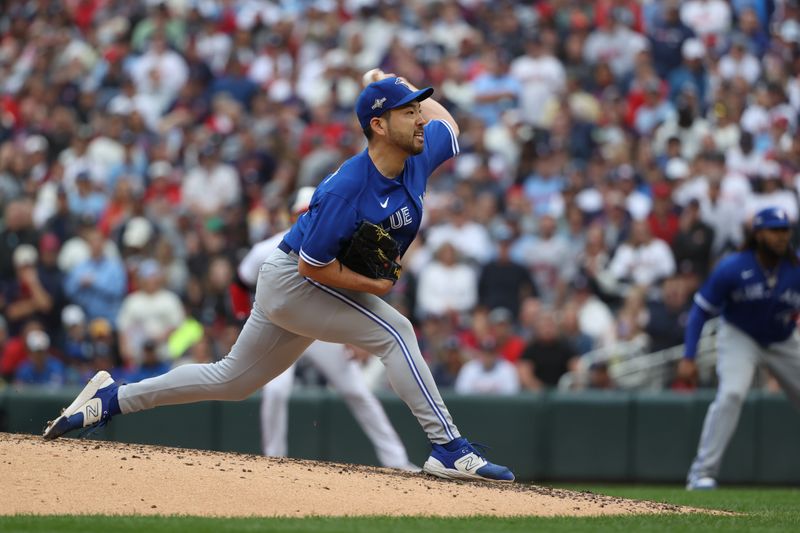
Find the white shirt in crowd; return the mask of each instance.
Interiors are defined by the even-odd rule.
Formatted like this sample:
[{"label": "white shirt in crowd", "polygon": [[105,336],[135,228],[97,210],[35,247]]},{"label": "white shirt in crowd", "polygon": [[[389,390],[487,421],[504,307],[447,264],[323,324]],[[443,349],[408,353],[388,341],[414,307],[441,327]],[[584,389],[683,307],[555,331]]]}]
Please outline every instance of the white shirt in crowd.
[{"label": "white shirt in crowd", "polygon": [[170,331],[178,327],[183,321],[185,316],[183,306],[177,295],[165,289],[161,289],[153,293],[147,293],[143,291],[137,291],[129,295],[123,300],[117,319],[118,330],[125,336],[130,346],[134,347],[131,355],[138,357],[140,347],[147,340],[160,340]]},{"label": "white shirt in crowd", "polygon": [[737,77],[741,77],[747,81],[751,85],[757,81],[760,75],[761,69],[760,63],[757,58],[750,54],[744,54],[739,60],[730,54],[723,56],[719,63],[719,74],[723,79],[730,80]]},{"label": "white shirt in crowd", "polygon": [[456,391],[461,394],[489,394],[508,395],[517,393],[520,389],[519,377],[515,365],[504,359],[499,357],[490,369],[486,369],[482,362],[478,360],[468,361],[460,370],[454,386]]},{"label": "white shirt in crowd", "polygon": [[609,270],[613,277],[618,280],[628,279],[640,286],[650,286],[657,280],[672,275],[676,269],[674,257],[669,246],[662,239],[652,238],[650,242],[636,247],[626,242],[619,246],[609,265]]},{"label": "white shirt in crowd", "polygon": [[728,31],[731,27],[732,19],[730,6],[723,0],[692,0],[682,3],[680,10],[680,20],[701,37],[704,37],[711,34],[719,35]]},{"label": "white shirt in crowd", "polygon": [[465,312],[471,309],[477,303],[477,280],[475,272],[472,268],[464,264],[458,264],[447,266],[437,261],[433,261],[423,268],[419,276],[417,295],[418,312],[423,316],[430,314],[441,315],[448,311]]},{"label": "white shirt in crowd", "polygon": [[593,65],[600,63],[608,63],[611,69],[617,77],[625,76],[634,69],[636,54],[648,48],[648,41],[644,36],[619,23],[610,31],[596,30],[591,33],[584,43],[583,54],[585,61]]},{"label": "white shirt in crowd", "polygon": [[451,243],[462,256],[483,264],[490,260],[494,249],[487,228],[476,222],[468,222],[459,226],[450,223],[432,227],[427,238],[427,247],[434,252],[442,245],[446,243]]},{"label": "white shirt in crowd", "polygon": [[155,93],[162,94],[166,97],[175,97],[188,80],[189,70],[186,62],[181,55],[171,50],[166,50],[160,53],[150,50],[132,63],[130,70],[130,74],[134,82],[137,92],[148,94]]},{"label": "white shirt in crowd", "polygon": [[525,55],[514,60],[510,66],[510,75],[519,81],[522,87],[520,106],[523,118],[528,123],[538,126],[543,126],[544,113],[548,103],[559,95],[565,88],[566,75],[562,63],[556,58],[551,55],[543,55],[536,57]]},{"label": "white shirt in crowd", "polygon": [[233,166],[223,163],[219,163],[210,169],[199,165],[189,170],[185,176],[182,188],[182,201],[185,206],[199,208],[205,212],[217,212],[222,208],[238,201],[240,194],[240,185],[236,170]]}]

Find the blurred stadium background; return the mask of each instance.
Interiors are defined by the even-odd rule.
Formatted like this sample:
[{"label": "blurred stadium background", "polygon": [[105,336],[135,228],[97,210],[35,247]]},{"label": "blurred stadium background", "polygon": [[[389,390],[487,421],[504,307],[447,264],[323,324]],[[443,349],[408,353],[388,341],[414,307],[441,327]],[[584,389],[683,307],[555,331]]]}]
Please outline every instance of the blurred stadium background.
[{"label": "blurred stadium background", "polygon": [[[461,426],[495,446],[526,479],[600,479],[680,481],[690,461],[714,383],[713,323],[706,330],[697,380],[677,381],[674,371],[692,295],[716,261],[743,242],[749,217],[762,206],[780,205],[798,222],[800,71],[800,7],[795,0],[546,0],[538,1],[250,0],[32,0],[4,2],[0,10],[0,316],[1,430],[35,432],[86,378],[101,368],[128,382],[163,373],[176,364],[216,361],[227,353],[241,326],[226,293],[239,261],[251,245],[287,227],[292,194],[301,186],[314,185],[366,144],[351,111],[364,71],[377,66],[434,89],[461,125],[461,154],[430,179],[422,233],[405,258],[405,276],[388,297],[416,325],[421,347]],[[797,419],[769,374],[760,373],[727,458],[721,481],[788,483],[800,481],[800,465],[790,460],[800,441]],[[254,400],[238,405],[205,404],[141,414],[105,430],[104,437],[257,452],[257,411]],[[318,374],[300,366],[290,451],[298,456],[374,463],[371,449]],[[379,361],[363,367],[413,455],[424,457],[424,438],[385,384]],[[517,368],[517,381],[498,383],[491,369],[507,364]],[[477,380],[464,378],[461,369],[470,364],[485,369]]]}]

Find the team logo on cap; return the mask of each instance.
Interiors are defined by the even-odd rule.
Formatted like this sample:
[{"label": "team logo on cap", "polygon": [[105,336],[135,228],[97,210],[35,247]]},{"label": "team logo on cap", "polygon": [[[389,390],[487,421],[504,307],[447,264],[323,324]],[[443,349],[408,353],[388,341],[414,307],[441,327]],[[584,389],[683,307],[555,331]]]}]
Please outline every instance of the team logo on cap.
[{"label": "team logo on cap", "polygon": [[381,97],[383,98],[376,98],[372,106],[371,107],[373,110],[382,108],[384,103],[387,99],[386,97]]}]

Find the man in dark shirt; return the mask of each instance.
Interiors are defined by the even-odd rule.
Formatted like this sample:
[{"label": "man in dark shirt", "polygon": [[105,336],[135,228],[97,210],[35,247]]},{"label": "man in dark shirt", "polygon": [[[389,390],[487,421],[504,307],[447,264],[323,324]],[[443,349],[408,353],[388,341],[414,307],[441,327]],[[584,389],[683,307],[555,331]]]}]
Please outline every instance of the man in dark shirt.
[{"label": "man in dark shirt", "polygon": [[525,349],[518,364],[518,368],[522,385],[525,389],[534,390],[555,387],[562,375],[571,370],[577,361],[577,357],[569,343],[562,337],[556,317],[551,313],[543,313],[536,322],[534,339]]},{"label": "man in dark shirt", "polygon": [[538,296],[538,292],[528,270],[524,267],[512,261],[510,257],[510,249],[513,242],[513,233],[510,228],[503,226],[500,230],[496,231],[494,237],[498,244],[498,253],[496,258],[485,265],[481,271],[478,283],[479,299],[479,304],[487,309],[504,308],[510,310],[515,321],[518,315],[520,303],[526,296]]}]

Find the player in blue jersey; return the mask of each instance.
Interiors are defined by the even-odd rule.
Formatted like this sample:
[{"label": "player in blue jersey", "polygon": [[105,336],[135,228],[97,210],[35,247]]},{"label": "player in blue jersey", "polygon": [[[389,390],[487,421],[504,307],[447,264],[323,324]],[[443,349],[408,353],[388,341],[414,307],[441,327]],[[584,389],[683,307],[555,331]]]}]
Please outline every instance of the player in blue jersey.
[{"label": "player in blue jersey", "polygon": [[430,474],[446,478],[514,481],[510,469],[487,461],[459,432],[441,398],[417,344],[415,333],[408,319],[379,297],[391,290],[392,280],[368,278],[345,267],[336,257],[363,220],[380,225],[399,242],[401,257],[417,234],[422,217],[424,195],[428,177],[443,162],[458,154],[458,127],[449,112],[431,97],[433,88],[418,89],[402,78],[371,70],[372,79],[357,98],[355,113],[368,140],[367,149],[343,163],[340,168],[321,182],[312,198],[309,210],[300,217],[274,253],[261,265],[253,309],[229,355],[215,364],[181,366],[164,375],[119,387],[105,372],[97,374],[64,413],[46,427],[44,437],[51,439],[73,429],[99,424],[118,413],[125,414],[164,405],[209,400],[242,400],[287,369],[314,340],[355,345],[381,358],[393,388],[415,415],[432,443],[432,452],[422,469]]},{"label": "player in blue jersey", "polygon": [[695,296],[685,332],[685,357],[679,362],[678,375],[686,380],[696,374],[695,357],[703,324],[713,315],[722,315],[717,335],[717,360],[718,392],[706,415],[696,457],[688,473],[687,488],[691,490],[714,489],[723,454],[737,425],[743,401],[750,386],[759,360],[763,360],[795,406],[800,408],[800,338],[796,326],[800,303],[800,266],[795,252],[790,245],[791,224],[786,212],[777,207],[760,210],[753,218],[752,233],[743,251],[725,256]]}]

